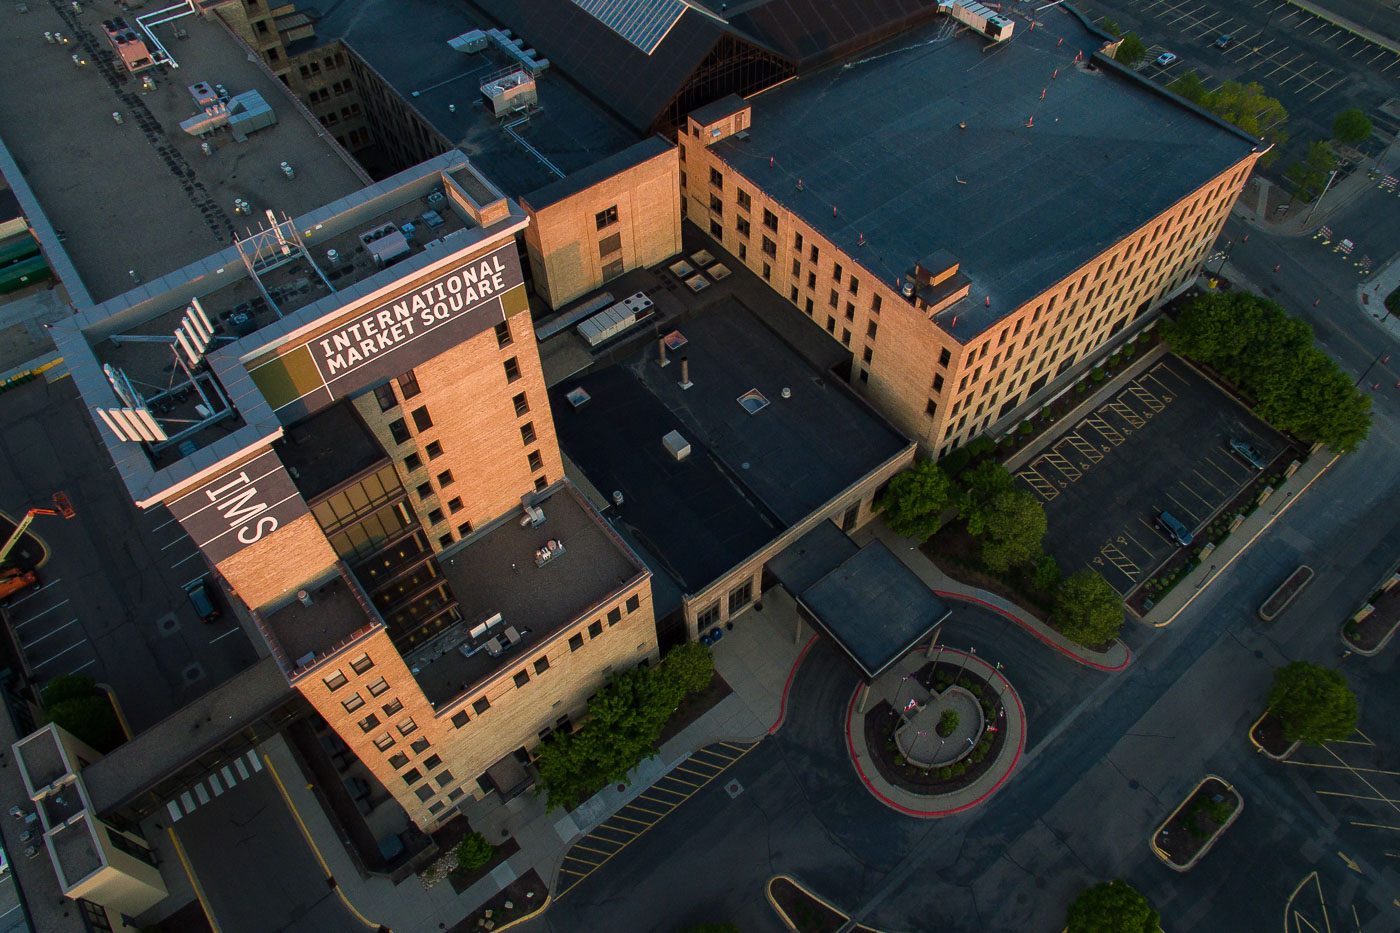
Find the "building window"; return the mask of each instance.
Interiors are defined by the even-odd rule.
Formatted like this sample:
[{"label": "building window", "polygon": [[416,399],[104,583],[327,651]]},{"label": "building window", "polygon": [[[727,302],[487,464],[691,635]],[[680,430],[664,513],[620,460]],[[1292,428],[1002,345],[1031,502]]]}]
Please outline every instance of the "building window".
[{"label": "building window", "polygon": [[595,214],[595,222],[597,230],[602,230],[618,222],[618,210],[616,204],[603,210]]},{"label": "building window", "polygon": [[484,714],[490,707],[490,702],[483,696],[473,702],[473,710],[479,715]]},{"label": "building window", "polygon": [[530,452],[527,457],[528,466],[532,472],[539,471],[543,466],[542,457],[538,450]]},{"label": "building window", "polygon": [[405,472],[411,473],[416,471],[421,468],[422,462],[419,454],[414,453],[409,455],[403,460],[403,465]]},{"label": "building window", "polygon": [[839,306],[839,295],[837,290],[830,290],[828,302],[830,307],[835,308]]},{"label": "building window", "polygon": [[542,491],[549,485],[545,476],[538,476],[534,482],[534,487],[536,491]]},{"label": "building window", "polygon": [[848,301],[845,305],[845,316],[847,321],[854,321],[855,309],[854,304]]},{"label": "building window", "polygon": [[761,249],[763,253],[771,258],[776,258],[776,243],[768,237],[764,235],[761,242]]},{"label": "building window", "polygon": [[583,647],[584,641],[583,635],[580,633],[576,633],[570,637],[569,644],[571,651],[578,651]]},{"label": "building window", "polygon": [[424,482],[417,485],[415,492],[421,500],[426,500],[433,495],[433,489],[430,483]]},{"label": "building window", "polygon": [[873,360],[873,349],[868,346],[864,348],[863,357],[864,364],[870,365]]},{"label": "building window", "polygon": [[772,271],[770,263],[764,262],[762,265],[762,276],[765,281],[771,281],[771,275]]},{"label": "building window", "polygon": [[426,802],[433,797],[435,793],[431,787],[425,785],[415,789],[415,794],[421,802]]},{"label": "building window", "polygon": [[523,669],[514,674],[513,679],[515,686],[518,688],[524,687],[529,682],[530,678],[528,672]]},{"label": "building window", "polygon": [[814,264],[819,263],[819,247],[815,244],[811,244],[809,254],[810,262]]},{"label": "building window", "polygon": [[849,278],[848,289],[850,294],[854,295],[858,294],[859,281],[854,275]]},{"label": "building window", "polygon": [[873,313],[878,315],[880,312],[882,304],[881,296],[877,294],[872,296],[871,309]]},{"label": "building window", "polygon": [[460,711],[451,716],[451,722],[454,728],[461,728],[467,724],[470,720],[469,715],[464,711]]},{"label": "building window", "polygon": [[872,321],[868,322],[867,331],[867,335],[868,339],[875,339],[877,334],[877,323]]},{"label": "building window", "polygon": [[356,674],[363,674],[374,667],[374,663],[366,652],[350,662],[351,667]]},{"label": "building window", "polygon": [[520,393],[513,397],[513,403],[516,416],[521,416],[529,412],[530,408],[525,393]]},{"label": "building window", "polygon": [[849,329],[843,328],[842,337],[841,339],[844,346],[849,347],[851,339],[851,333]]},{"label": "building window", "polygon": [[941,392],[945,382],[943,375],[939,374],[935,374],[932,385],[932,388],[935,393]]},{"label": "building window", "polygon": [[356,693],[341,702],[347,712],[352,712],[362,707],[365,703],[364,699],[357,693]]},{"label": "building window", "polygon": [[437,480],[439,487],[444,487],[450,485],[455,481],[451,470],[447,470],[440,472],[437,476]]},{"label": "building window", "polygon": [[358,724],[363,733],[367,733],[376,727],[379,723],[379,719],[375,714],[371,713],[359,721]]},{"label": "building window", "polygon": [[512,383],[521,379],[521,374],[517,357],[512,357],[503,362],[505,375],[508,383]]},{"label": "building window", "polygon": [[621,251],[621,240],[620,233],[615,233],[605,237],[599,241],[599,251],[600,259]]},{"label": "building window", "polygon": [[520,431],[523,444],[528,445],[533,444],[536,440],[536,434],[533,422],[527,422],[520,427]]},{"label": "building window", "polygon": [[942,348],[940,352],[938,363],[939,367],[946,367],[949,363],[951,359],[950,351],[946,348]]},{"label": "building window", "polygon": [[459,525],[457,530],[460,537],[466,537],[472,533],[473,527],[470,521],[465,521]]},{"label": "building window", "polygon": [[717,600],[700,612],[697,617],[697,629],[704,630],[718,623],[720,619],[720,606]]},{"label": "building window", "polygon": [[449,512],[454,513],[461,511],[464,507],[464,503],[460,497],[455,497],[448,501]]},{"label": "building window", "polygon": [[748,220],[743,217],[737,217],[735,225],[736,229],[740,236],[746,239],[750,237],[751,228]]},{"label": "building window", "polygon": [[397,729],[401,736],[407,736],[416,731],[418,727],[411,716],[397,725]]},{"label": "building window", "polygon": [[799,294],[798,289],[795,285],[790,288],[790,299],[793,303],[797,303],[799,300]]},{"label": "building window", "polygon": [[412,412],[412,416],[416,429],[421,432],[430,429],[433,424],[428,409],[424,406],[416,409]]},{"label": "building window", "polygon": [[736,191],[737,202],[739,207],[745,210],[751,209],[751,197],[748,192],[739,187]]},{"label": "building window", "polygon": [[935,417],[937,412],[937,402],[933,400],[928,400],[926,404],[926,414],[930,417]]},{"label": "building window", "polygon": [[374,394],[380,408],[381,412],[388,412],[398,405],[398,401],[390,384],[387,383],[374,389]]},{"label": "building window", "polygon": [[374,745],[381,751],[385,751],[394,745],[395,741],[390,734],[385,733],[374,739]]},{"label": "building window", "polygon": [[368,686],[367,689],[371,696],[379,696],[388,690],[389,685],[385,679],[382,677]]},{"label": "building window", "polygon": [[722,241],[724,233],[722,225],[717,220],[711,220],[709,224],[709,230],[711,235],[716,239]]},{"label": "building window", "polygon": [[723,175],[716,169],[711,167],[709,171],[709,176],[710,184],[716,188],[722,190],[723,186]]},{"label": "building window", "polygon": [[505,321],[501,321],[496,324],[494,328],[494,332],[498,343],[498,348],[505,348],[513,343],[513,339],[510,332],[509,323]]},{"label": "building window", "polygon": [[[440,788],[445,787],[454,781],[454,777],[450,770],[445,770],[434,776],[433,780]],[[440,806],[438,803],[434,806]]]},{"label": "building window", "polygon": [[626,599],[626,610],[629,614],[638,610],[640,604],[639,597],[634,594]]},{"label": "building window", "polygon": [[338,670],[333,674],[324,678],[324,683],[329,690],[334,691],[345,685],[348,681],[342,671]]},{"label": "building window", "polygon": [[434,460],[443,454],[443,447],[439,441],[433,441],[426,445],[425,450],[430,460]]},{"label": "building window", "polygon": [[842,267],[839,263],[835,263],[833,269],[833,280],[838,283],[841,281],[843,273]]},{"label": "building window", "polygon": [[403,709],[403,703],[396,698],[383,705],[383,710],[386,716],[392,716],[399,712]]},{"label": "building window", "polygon": [[778,228],[778,218],[776,214],[765,208],[764,210],[763,225],[773,232],[777,232]]},{"label": "building window", "polygon": [[397,380],[402,397],[406,400],[420,394],[421,390],[414,371],[411,369],[399,376]]},{"label": "building window", "polygon": [[430,747],[430,743],[427,738],[421,738],[410,743],[410,747],[414,754],[420,754]]},{"label": "building window", "polygon": [[428,812],[431,814],[436,814],[445,808],[445,804],[439,801],[431,804],[428,808]]},{"label": "building window", "polygon": [[752,600],[752,592],[753,584],[752,579],[748,579],[730,591],[728,599],[729,612],[731,616],[746,607]]},{"label": "building window", "polygon": [[410,759],[405,753],[399,752],[393,755],[388,759],[388,763],[396,770],[405,766],[409,763]]},{"label": "building window", "polygon": [[621,618],[621,610],[615,607],[614,607],[607,612],[608,625],[616,624]]},{"label": "building window", "polygon": [[549,669],[550,665],[547,656],[542,656],[534,660],[533,665],[536,675],[540,675]]},{"label": "building window", "polygon": [[404,419],[400,418],[390,422],[389,429],[392,437],[395,443],[400,444],[408,442],[411,436]]},{"label": "building window", "polygon": [[595,620],[590,623],[587,630],[590,638],[595,638],[602,634],[603,626],[601,620]]},{"label": "building window", "polygon": [[723,204],[721,198],[717,195],[711,193],[709,200],[710,211],[716,216],[722,216],[723,212]]},{"label": "building window", "polygon": [[444,512],[439,508],[430,511],[427,516],[428,525],[436,525],[441,523],[444,519]]}]

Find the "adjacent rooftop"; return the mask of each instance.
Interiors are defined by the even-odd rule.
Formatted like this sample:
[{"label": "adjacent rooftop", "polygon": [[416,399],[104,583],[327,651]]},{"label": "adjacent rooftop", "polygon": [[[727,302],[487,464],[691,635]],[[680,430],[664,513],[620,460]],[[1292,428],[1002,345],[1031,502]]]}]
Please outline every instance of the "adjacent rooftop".
[{"label": "adjacent rooftop", "polygon": [[[557,384],[550,399],[562,448],[606,497],[620,491],[623,501],[613,509],[614,521],[638,539],[685,592],[694,593],[908,447],[908,442],[836,379],[813,368],[733,296],[679,324],[685,345],[670,353],[671,365],[659,366],[655,341],[616,364]],[[675,430],[691,450],[678,460],[662,441]],[[681,387],[680,358],[686,357],[691,388]]]},{"label": "adjacent rooftop", "polygon": [[554,68],[547,68],[534,77],[538,102],[526,113],[497,118],[480,89],[490,79],[519,68],[520,60],[493,42],[483,41],[477,51],[456,51],[447,42],[473,30],[489,30],[498,24],[465,4],[445,4],[428,0],[346,0],[326,5],[316,27],[318,41],[341,39],[449,141],[459,147],[511,196],[518,196],[587,166],[638,141],[641,137]]},{"label": "adjacent rooftop", "polygon": [[[262,65],[249,61],[248,51],[218,20],[192,15],[152,29],[181,65],[178,70],[160,67],[134,75],[112,62],[113,54],[101,26],[105,5],[85,5],[82,13],[45,4],[30,4],[28,14],[0,33],[0,85],[24,91],[0,95],[0,135],[95,302],[103,300],[227,246],[249,221],[235,214],[235,199],[246,200],[254,217],[269,207],[295,215],[359,189],[368,179]],[[179,124],[206,111],[188,86],[201,82],[224,88],[229,98],[254,90],[275,114],[276,124],[255,130],[239,143],[227,127],[208,135],[209,153]],[[44,42],[44,32],[61,33],[67,44]],[[283,172],[283,162],[293,168],[294,179]],[[59,243],[43,242],[49,251]]]},{"label": "adjacent rooftop", "polygon": [[373,613],[359,594],[357,585],[346,576],[336,575],[322,583],[291,596],[284,604],[269,612],[257,614],[260,621],[281,653],[279,660],[286,665],[289,676],[297,669],[308,666],[316,658],[338,648],[351,637],[380,622],[377,613]]},{"label": "adjacent rooftop", "polygon": [[[523,666],[532,654],[564,627],[610,599],[646,572],[644,565],[587,504],[567,480],[550,488],[534,505],[544,514],[542,524],[522,522],[523,512],[514,512],[440,557],[440,566],[458,600],[463,621],[406,658],[426,696],[439,707],[506,667]],[[552,542],[556,545],[551,557],[541,559]]]},{"label": "adjacent rooftop", "polygon": [[977,33],[945,29],[946,19],[909,32],[856,60],[805,75],[751,98],[752,120],[745,139],[727,138],[712,147],[718,155],[891,285],[911,274],[915,261],[941,248],[955,255],[971,282],[971,295],[936,319],[960,339],[971,338],[1256,149],[1258,142],[1093,52],[1106,41],[1067,9],[1046,7],[1032,30],[1019,16],[1013,39],[993,48]]}]

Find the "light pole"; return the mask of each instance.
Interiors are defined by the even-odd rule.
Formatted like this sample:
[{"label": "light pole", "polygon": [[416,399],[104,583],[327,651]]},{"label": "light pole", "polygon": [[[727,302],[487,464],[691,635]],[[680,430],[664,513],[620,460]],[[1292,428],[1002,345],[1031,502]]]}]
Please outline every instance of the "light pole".
[{"label": "light pole", "polygon": [[1377,355],[1354,383],[1354,387],[1359,386],[1373,368],[1378,364],[1388,364],[1391,355],[1383,350],[1377,354]]},{"label": "light pole", "polygon": [[1323,190],[1318,197],[1304,222],[1303,226],[1306,227],[1314,213],[1330,188],[1338,173],[1338,169],[1334,169],[1330,172],[1328,180]]},{"label": "light pole", "polygon": [[1228,240],[1226,245],[1220,253],[1220,261],[1214,276],[1218,277],[1222,274],[1223,266],[1227,262],[1233,247],[1234,242],[1233,238]]}]

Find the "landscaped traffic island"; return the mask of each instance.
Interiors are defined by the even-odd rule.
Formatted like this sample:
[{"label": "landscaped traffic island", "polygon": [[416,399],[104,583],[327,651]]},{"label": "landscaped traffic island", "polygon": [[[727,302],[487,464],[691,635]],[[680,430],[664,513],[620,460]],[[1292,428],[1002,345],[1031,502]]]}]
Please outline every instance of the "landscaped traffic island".
[{"label": "landscaped traffic island", "polygon": [[1172,869],[1183,872],[1192,868],[1209,850],[1220,836],[1237,818],[1243,807],[1244,799],[1226,780],[1208,774],[1156,830],[1151,841],[1153,852]]}]

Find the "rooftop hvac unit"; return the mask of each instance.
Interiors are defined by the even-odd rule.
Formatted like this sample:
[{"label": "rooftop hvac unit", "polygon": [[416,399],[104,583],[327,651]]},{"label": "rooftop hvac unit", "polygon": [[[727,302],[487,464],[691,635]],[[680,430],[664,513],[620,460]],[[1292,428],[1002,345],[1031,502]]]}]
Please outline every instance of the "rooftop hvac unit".
[{"label": "rooftop hvac unit", "polygon": [[691,450],[691,445],[678,431],[673,430],[663,436],[662,441],[664,447],[675,460],[682,461],[689,457]]},{"label": "rooftop hvac unit", "polygon": [[486,49],[490,40],[484,32],[478,29],[467,32],[448,40],[449,46],[454,50],[465,53],[477,53]]},{"label": "rooftop hvac unit", "polygon": [[517,70],[488,82],[481,87],[482,94],[492,106],[494,114],[498,118],[527,108],[538,103],[538,95],[534,77],[523,70]]}]

